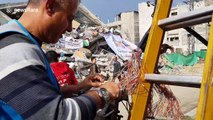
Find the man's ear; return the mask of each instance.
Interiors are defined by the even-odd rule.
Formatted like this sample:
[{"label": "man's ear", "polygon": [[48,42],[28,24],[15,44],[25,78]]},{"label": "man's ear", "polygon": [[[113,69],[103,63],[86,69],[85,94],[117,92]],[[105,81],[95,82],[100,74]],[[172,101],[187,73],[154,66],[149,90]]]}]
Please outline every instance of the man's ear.
[{"label": "man's ear", "polygon": [[45,9],[48,15],[52,16],[52,15],[54,12],[55,7],[54,9],[56,2],[56,0],[46,0]]}]

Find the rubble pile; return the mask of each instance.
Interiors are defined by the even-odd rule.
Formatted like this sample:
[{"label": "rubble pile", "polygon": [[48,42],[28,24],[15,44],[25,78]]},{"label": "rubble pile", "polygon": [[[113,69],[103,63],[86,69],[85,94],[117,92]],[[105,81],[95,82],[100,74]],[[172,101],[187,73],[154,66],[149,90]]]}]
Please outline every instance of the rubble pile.
[{"label": "rubble pile", "polygon": [[[203,71],[204,65],[204,61],[205,57],[194,57],[194,61],[193,59],[190,59],[190,61],[184,64],[180,64],[176,62],[172,61],[174,60],[167,59],[166,55],[169,55],[167,54],[163,54],[165,55],[161,55],[158,63],[158,68],[160,69],[158,69],[161,74],[165,74],[178,75],[199,75],[201,76]],[[182,60],[178,58],[177,58],[174,59],[179,59],[180,62]],[[170,53],[173,54],[178,54],[176,53]],[[206,51],[202,51],[200,52],[204,52]],[[187,55],[186,57],[188,57]],[[190,66],[189,64],[190,62]],[[192,63],[194,64],[191,64]]]},{"label": "rubble pile", "polygon": [[89,67],[94,63],[92,63],[90,58],[95,57],[97,61],[97,65],[99,69],[101,74],[107,78],[105,79],[112,79],[113,73],[113,66],[111,63],[114,56],[118,56],[118,60],[123,66],[123,61],[131,59],[132,51],[138,48],[137,47],[136,45],[126,40],[122,39],[124,35],[119,32],[119,30],[109,29],[105,27],[97,26],[99,27],[86,27],[84,26],[78,29],[73,29],[72,32],[67,32],[64,34],[62,36],[56,44],[44,44],[42,47],[44,51],[54,50],[55,51],[59,54],[60,54],[60,61],[65,61],[74,69],[76,73],[76,77],[81,80],[82,79],[89,74]]}]

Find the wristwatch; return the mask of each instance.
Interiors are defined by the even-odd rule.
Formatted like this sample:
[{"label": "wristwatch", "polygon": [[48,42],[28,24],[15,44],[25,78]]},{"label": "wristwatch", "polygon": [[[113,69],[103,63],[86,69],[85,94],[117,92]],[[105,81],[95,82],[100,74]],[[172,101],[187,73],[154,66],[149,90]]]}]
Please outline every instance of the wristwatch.
[{"label": "wristwatch", "polygon": [[110,93],[106,90],[108,89],[102,88],[101,88],[97,90],[99,96],[102,100],[103,101],[103,105],[107,104],[108,102],[109,104],[110,98]]}]

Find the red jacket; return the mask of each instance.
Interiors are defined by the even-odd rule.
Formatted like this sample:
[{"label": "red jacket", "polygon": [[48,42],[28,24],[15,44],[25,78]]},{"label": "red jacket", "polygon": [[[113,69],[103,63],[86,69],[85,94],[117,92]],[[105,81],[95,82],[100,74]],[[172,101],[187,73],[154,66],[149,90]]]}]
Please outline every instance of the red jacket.
[{"label": "red jacket", "polygon": [[67,63],[63,62],[53,62],[55,63],[51,63],[50,65],[57,79],[60,86],[69,85],[74,85],[78,84],[78,82],[75,76],[74,72],[70,67],[69,69],[69,65]]}]

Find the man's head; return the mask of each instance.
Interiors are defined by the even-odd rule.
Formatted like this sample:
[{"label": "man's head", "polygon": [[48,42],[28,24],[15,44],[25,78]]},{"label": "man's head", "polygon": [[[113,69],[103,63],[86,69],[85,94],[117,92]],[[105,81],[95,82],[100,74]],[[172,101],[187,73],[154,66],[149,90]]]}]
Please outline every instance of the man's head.
[{"label": "man's head", "polygon": [[92,63],[96,63],[96,58],[94,57],[91,58]]},{"label": "man's head", "polygon": [[126,67],[128,64],[128,60],[126,60],[123,62]]},{"label": "man's head", "polygon": [[[39,38],[42,42],[52,43],[56,43],[61,36],[66,30],[71,31],[72,29],[72,21],[76,12],[78,4],[79,4],[78,0],[30,0],[27,7],[28,9],[32,8],[37,9],[39,10],[35,13],[26,13],[26,12],[23,14],[24,18],[20,18],[25,27],[34,35]],[[28,24],[25,23],[28,22]]]},{"label": "man's head", "polygon": [[58,56],[57,52],[51,50],[51,51],[46,52],[47,59],[49,63],[58,62],[58,60],[59,54]]},{"label": "man's head", "polygon": [[115,56],[114,59],[114,61],[117,61],[117,56]]}]

